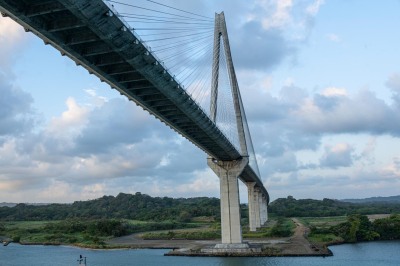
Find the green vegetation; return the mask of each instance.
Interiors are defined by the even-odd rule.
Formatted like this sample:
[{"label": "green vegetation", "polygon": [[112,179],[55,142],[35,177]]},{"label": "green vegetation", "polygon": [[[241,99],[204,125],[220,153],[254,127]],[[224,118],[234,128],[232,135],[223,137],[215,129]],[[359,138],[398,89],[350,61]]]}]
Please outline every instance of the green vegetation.
[{"label": "green vegetation", "polygon": [[193,217],[203,216],[212,217],[219,220],[220,214],[220,210],[219,199],[203,197],[186,199],[182,198],[177,199],[166,197],[152,197],[138,192],[133,195],[121,193],[117,196],[104,196],[98,199],[87,201],[78,201],[71,204],[55,204],[35,206],[23,204],[19,204],[14,207],[0,207],[0,220],[5,221],[38,221],[61,220],[77,218],[92,219],[126,219],[148,221],[162,221],[173,220],[179,222],[187,222]]},{"label": "green vegetation", "polygon": [[268,224],[270,225],[259,229],[255,232],[250,232],[248,228],[243,229],[243,237],[248,238],[253,238],[276,237],[287,237],[292,235],[294,231],[295,227],[295,226],[292,220],[287,218],[281,217],[277,218],[271,218]]},{"label": "green vegetation", "polygon": [[84,221],[76,219],[70,219],[62,221],[20,222],[3,222],[1,227],[0,234],[12,239],[14,242],[27,243],[61,244],[72,244],[90,247],[105,247],[104,241],[110,238],[138,232],[142,232],[154,230],[169,230],[179,228],[188,228],[198,226],[194,224],[181,223],[166,221],[168,222],[140,222],[127,220],[105,219],[100,219]]},{"label": "green vegetation", "polygon": [[[121,193],[117,196],[104,196],[98,199],[87,201],[78,201],[71,204],[62,204],[36,205],[18,204],[13,207],[0,207],[0,221],[38,221],[61,220],[79,218],[87,220],[90,219],[123,219],[158,222],[163,221],[190,222],[197,217],[202,217],[208,220],[217,221],[220,219],[220,204],[219,199],[203,197],[195,198],[180,198],[176,199],[167,197],[152,197],[138,192],[133,195]],[[352,214],[371,214],[384,213],[388,214],[395,213],[400,213],[400,204],[396,202],[390,203],[386,202],[382,203],[372,202],[356,204],[329,199],[318,200],[306,199],[297,200],[290,196],[278,199],[270,203],[269,210],[270,217],[315,217],[338,216],[346,216]],[[246,204],[241,204],[242,225],[248,223],[248,208]]]},{"label": "green vegetation", "polygon": [[221,232],[222,231],[213,229],[213,230],[191,231],[176,231],[160,232],[156,232],[144,233],[141,238],[148,240],[161,239],[168,240],[175,239],[196,240],[205,240],[220,239],[221,237]]},{"label": "green vegetation", "polygon": [[[17,204],[13,207],[0,207],[0,236],[5,236],[16,242],[26,243],[71,244],[92,247],[104,247],[105,240],[115,237],[134,233],[143,232],[142,237],[146,239],[220,239],[220,199],[203,197],[199,198],[177,199],[165,197],[152,197],[139,193],[133,195],[120,193],[117,197],[105,196],[95,200],[74,202],[73,204],[60,204],[38,205]],[[281,237],[286,237],[293,234],[295,226],[290,217],[297,217],[311,229],[308,237],[311,242],[326,244],[344,242],[367,241],[377,239],[400,239],[400,215],[393,215],[388,218],[380,219],[370,222],[364,214],[400,213],[400,203],[380,203],[372,202],[357,204],[328,199],[322,201],[309,199],[297,200],[290,196],[284,199],[278,199],[270,204],[269,213],[270,220],[267,226],[260,229],[256,232],[248,232],[248,205],[241,204],[243,232],[244,238]],[[199,229],[186,230],[195,227]]]},{"label": "green vegetation", "polygon": [[370,214],[379,214],[384,213],[388,214],[395,213],[400,213],[400,204],[396,202],[391,203],[383,202],[369,202],[356,204],[352,203],[329,199],[318,200],[308,199],[303,199],[297,200],[290,196],[286,198],[280,198],[271,203],[269,207],[269,212],[278,216],[291,217],[315,217],[338,216],[346,216],[352,214],[361,214],[365,215]]},{"label": "green vegetation", "polygon": [[[311,230],[310,234],[308,235],[310,242],[316,242],[325,244],[340,243],[342,242],[351,243],[362,241],[383,240],[400,239],[400,215],[392,215],[387,218],[377,219],[371,223],[367,216],[357,214],[347,216],[346,221],[338,223],[337,221],[330,221],[332,225],[328,226],[327,224],[317,226],[313,225],[310,226]],[[343,217],[339,217],[337,220],[343,219]],[[315,218],[311,219],[315,221]]]}]

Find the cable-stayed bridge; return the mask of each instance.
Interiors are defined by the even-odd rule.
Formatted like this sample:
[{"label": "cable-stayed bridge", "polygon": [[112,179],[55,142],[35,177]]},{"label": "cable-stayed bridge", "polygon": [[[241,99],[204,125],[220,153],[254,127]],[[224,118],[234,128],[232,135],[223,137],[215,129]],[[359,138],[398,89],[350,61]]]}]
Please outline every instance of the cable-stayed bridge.
[{"label": "cable-stayed bridge", "polygon": [[[208,157],[207,162],[220,179],[222,244],[226,247],[233,244],[237,247],[243,247],[241,229],[238,178],[247,185],[249,198],[249,222],[250,230],[254,231],[266,222],[269,197],[267,190],[262,183],[234,68],[224,14],[216,14],[214,19],[150,0],[141,0],[148,5],[134,5],[116,1],[87,0],[0,0],[0,10],[3,15],[11,18],[24,27],[26,31],[30,31],[74,61],[121,93],[207,153]],[[148,4],[158,5],[157,9]]]}]

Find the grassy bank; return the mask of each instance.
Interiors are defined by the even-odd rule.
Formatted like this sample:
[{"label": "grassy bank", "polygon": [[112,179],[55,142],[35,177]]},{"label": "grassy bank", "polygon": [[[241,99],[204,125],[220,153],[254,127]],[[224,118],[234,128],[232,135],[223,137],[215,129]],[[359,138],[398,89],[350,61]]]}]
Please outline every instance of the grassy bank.
[{"label": "grassy bank", "polygon": [[0,222],[0,235],[4,236],[10,239],[14,242],[24,244],[47,244],[51,245],[68,244],[84,247],[97,248],[106,248],[105,241],[112,238],[139,232],[159,230],[166,230],[182,228],[191,228],[199,226],[193,223],[180,223],[168,221],[164,222],[148,222],[128,220],[103,219],[83,221],[75,219],[60,221],[35,221],[13,222]]},{"label": "grassy bank", "polygon": [[278,237],[288,237],[292,235],[294,231],[295,227],[295,226],[291,219],[282,217],[275,217],[270,219],[266,225],[260,228],[255,232],[251,232],[248,227],[243,228],[243,237],[246,238],[255,238]]},{"label": "grassy bank", "polygon": [[347,216],[323,217],[319,218],[311,217],[298,218],[311,229],[308,235],[309,241],[320,245],[329,245],[343,243],[351,243],[376,240],[385,240],[400,239],[400,214],[388,216],[386,215],[377,219],[376,216],[370,219],[364,215],[355,214]]}]

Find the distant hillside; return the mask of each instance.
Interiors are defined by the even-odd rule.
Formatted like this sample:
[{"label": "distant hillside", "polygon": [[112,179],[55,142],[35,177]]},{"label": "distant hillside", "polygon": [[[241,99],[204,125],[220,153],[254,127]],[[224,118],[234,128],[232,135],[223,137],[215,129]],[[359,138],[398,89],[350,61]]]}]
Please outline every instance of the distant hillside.
[{"label": "distant hillside", "polygon": [[373,197],[362,199],[346,199],[340,200],[344,202],[359,203],[400,203],[400,195],[396,196],[382,197]]},{"label": "distant hillside", "polygon": [[[210,217],[217,220],[220,218],[220,200],[216,198],[201,197],[195,198],[185,198],[153,197],[139,192],[133,195],[121,193],[116,196],[104,196],[95,200],[83,201],[77,201],[72,204],[54,204],[42,205],[18,204],[13,207],[0,207],[0,221],[19,221],[28,220],[32,221],[49,220],[61,220],[73,218],[92,219],[114,218],[119,219],[129,219],[147,221],[170,221],[185,222],[190,220],[195,217]],[[378,202],[372,202],[354,203],[329,199],[318,200],[310,199],[301,199],[297,200],[291,196],[284,198],[280,198],[270,203],[269,210],[270,215],[290,217],[309,217],[342,216],[352,214],[385,214],[400,213],[400,203],[393,202],[389,205],[386,201]],[[248,215],[247,204],[241,204],[242,218],[246,219]]]},{"label": "distant hillside", "polygon": [[[1,204],[0,202],[0,207],[13,207],[17,205],[19,203],[14,203],[2,202]],[[49,203],[25,203],[23,204],[37,206],[49,205]]]},{"label": "distant hillside", "polygon": [[0,207],[13,207],[17,205],[16,203],[10,203],[2,202],[1,204],[0,202]]},{"label": "distant hillside", "polygon": [[182,221],[189,220],[193,217],[206,216],[218,219],[220,215],[220,206],[219,199],[215,198],[202,197],[194,198],[180,198],[176,199],[167,197],[153,197],[139,192],[133,195],[121,193],[116,196],[104,196],[98,199],[86,201],[78,201],[71,204],[58,204],[38,205],[18,204],[13,207],[0,207],[0,220],[16,221],[21,220],[62,220],[70,218],[83,218],[88,219],[111,218],[119,218],[149,221],[164,221],[169,220]]},{"label": "distant hillside", "polygon": [[400,213],[400,203],[387,204],[386,202],[376,202],[354,203],[328,199],[319,200],[309,199],[301,199],[297,200],[290,196],[286,198],[280,198],[274,201],[270,205],[269,212],[279,216],[294,217],[313,217],[336,216],[340,216],[352,214],[385,214]]}]

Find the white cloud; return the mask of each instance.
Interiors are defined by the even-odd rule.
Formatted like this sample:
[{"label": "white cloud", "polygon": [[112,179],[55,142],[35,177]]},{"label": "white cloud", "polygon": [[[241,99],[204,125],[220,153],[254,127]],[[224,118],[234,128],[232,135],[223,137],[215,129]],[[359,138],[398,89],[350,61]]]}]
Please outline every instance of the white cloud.
[{"label": "white cloud", "polygon": [[386,82],[386,86],[393,90],[394,91],[400,93],[400,73],[392,73],[389,77],[387,81]]},{"label": "white cloud", "polygon": [[206,191],[208,192],[206,193],[213,193],[213,192],[217,194],[219,191],[219,180],[215,173],[210,169],[207,168],[207,169],[199,171],[195,171],[193,174],[194,178],[190,183],[185,183],[177,186],[177,192],[187,195],[200,195]]},{"label": "white cloud", "polygon": [[320,94],[326,97],[344,96],[347,96],[347,92],[346,89],[343,88],[329,87],[325,89],[324,89],[322,93]]},{"label": "white cloud", "polygon": [[[281,72],[270,71],[287,59],[293,59],[306,42],[323,1],[261,0],[251,4],[237,0],[227,6],[227,15],[234,58],[252,134],[263,177],[273,198],[289,194],[304,197],[341,197],[334,192],[341,190],[343,194],[358,191],[367,194],[378,188],[382,191],[394,191],[400,177],[398,160],[392,154],[382,161],[378,160],[377,150],[385,150],[377,139],[383,135],[400,136],[400,121],[398,109],[380,99],[370,90],[352,91],[353,88],[332,86],[321,88],[321,84],[315,84],[315,88],[305,88],[296,83],[306,81],[292,73],[293,63]],[[141,192],[160,196],[189,197],[219,194],[219,180],[206,165],[205,154],[154,118],[127,100],[102,97],[92,84],[87,85],[86,95],[81,98],[75,96],[66,100],[65,111],[40,128],[35,126],[32,116],[34,112],[30,95],[10,84],[9,75],[2,75],[0,79],[0,194],[10,201],[20,201],[28,197],[43,201],[62,201],[84,200],[108,194]],[[0,67],[9,69],[13,64],[13,58],[25,42],[23,29],[7,19],[0,19]],[[337,140],[339,135],[360,133],[370,136],[369,140],[357,145],[357,141]],[[396,96],[400,91],[400,75],[393,72],[386,84]],[[220,10],[216,8],[205,8],[219,5],[219,1],[187,2],[182,4],[188,7],[195,5],[203,10]],[[333,41],[340,41],[340,35],[332,33],[327,36]],[[312,159],[301,158],[300,150],[312,154]],[[294,76],[283,82],[283,88],[278,88],[279,78]],[[364,172],[369,159],[375,163]],[[342,83],[334,79],[325,84]]]},{"label": "white cloud", "polygon": [[321,166],[335,169],[339,167],[348,167],[352,165],[353,161],[352,154],[354,150],[355,149],[346,143],[339,143],[331,147],[330,145],[329,145],[325,147],[325,152],[320,161]]},{"label": "white cloud", "polygon": [[21,46],[25,44],[26,34],[22,27],[9,18],[5,17],[6,18],[0,17],[0,59],[1,57],[0,64],[0,69],[9,73],[10,64],[11,64],[18,54],[17,51],[21,50]]},{"label": "white cloud", "polygon": [[67,110],[62,113],[61,117],[53,117],[47,129],[48,134],[54,134],[58,136],[67,136],[71,137],[75,136],[80,133],[81,129],[87,122],[89,110],[86,108],[81,106],[76,102],[74,98],[69,97],[66,101]]},{"label": "white cloud", "polygon": [[[290,12],[293,5],[291,0],[275,0],[277,1],[273,1],[274,12],[273,12],[272,16],[266,18],[262,20],[262,24],[265,30],[266,29],[275,28],[279,28],[283,27],[289,23],[291,22],[291,17]],[[271,3],[267,3],[267,1],[259,1],[260,6],[261,6],[265,9],[269,8],[271,7]]]},{"label": "white cloud", "polygon": [[315,1],[308,6],[307,5],[306,12],[308,14],[314,16],[317,14],[320,8],[324,3],[326,1],[322,0],[315,0]]},{"label": "white cloud", "polygon": [[331,41],[334,42],[340,42],[341,40],[341,39],[338,35],[333,33],[330,33],[325,36]]}]

